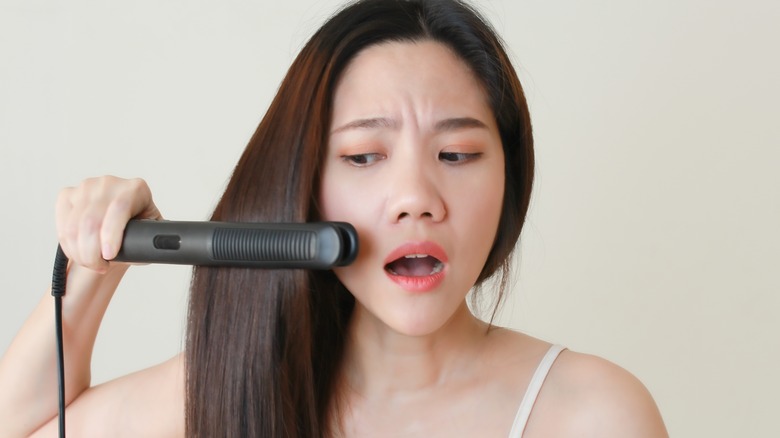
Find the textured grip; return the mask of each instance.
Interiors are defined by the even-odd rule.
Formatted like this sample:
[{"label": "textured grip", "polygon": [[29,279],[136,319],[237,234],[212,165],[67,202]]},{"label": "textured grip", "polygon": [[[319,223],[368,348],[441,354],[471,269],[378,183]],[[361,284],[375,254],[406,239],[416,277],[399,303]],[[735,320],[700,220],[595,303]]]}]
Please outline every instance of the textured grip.
[{"label": "textured grip", "polygon": [[215,228],[214,232],[212,247],[214,261],[266,261],[289,262],[306,262],[314,259],[317,246],[317,233],[305,230],[284,230]]},{"label": "textured grip", "polygon": [[336,266],[344,266],[354,261],[358,251],[357,232],[350,224],[338,222],[292,223],[251,223],[164,221],[134,220],[127,223],[121,249],[114,260],[128,262],[180,264],[203,266],[222,266],[279,269],[331,269]]}]

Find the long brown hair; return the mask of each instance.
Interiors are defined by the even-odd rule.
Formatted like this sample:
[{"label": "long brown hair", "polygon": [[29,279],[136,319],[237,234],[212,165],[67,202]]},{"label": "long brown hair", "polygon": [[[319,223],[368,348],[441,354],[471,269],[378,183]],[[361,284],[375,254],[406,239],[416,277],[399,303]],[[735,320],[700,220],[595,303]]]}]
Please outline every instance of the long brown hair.
[{"label": "long brown hair", "polygon": [[[211,220],[258,222],[297,222],[318,220],[319,169],[328,138],[333,90],[342,72],[357,52],[380,42],[430,39],[447,45],[470,66],[487,94],[500,131],[506,160],[505,199],[497,237],[478,282],[498,273],[504,279],[509,270],[509,258],[518,240],[529,203],[534,167],[530,118],[519,81],[496,33],[473,9],[457,0],[362,0],[347,6],[325,23],[310,39],[291,66],[267,112],[244,151]],[[189,307],[186,346],[186,435],[191,437],[286,436],[314,437],[327,435],[333,425],[332,405],[348,320],[355,300],[331,272],[198,267],[194,270]]]}]

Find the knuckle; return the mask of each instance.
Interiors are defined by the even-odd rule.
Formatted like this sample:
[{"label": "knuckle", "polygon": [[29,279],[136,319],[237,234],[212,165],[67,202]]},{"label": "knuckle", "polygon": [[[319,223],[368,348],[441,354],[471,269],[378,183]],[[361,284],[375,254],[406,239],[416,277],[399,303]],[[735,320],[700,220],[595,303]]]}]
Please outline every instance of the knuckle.
[{"label": "knuckle", "polygon": [[70,199],[73,195],[73,193],[75,189],[72,187],[65,187],[60,190],[57,195],[56,199],[56,203],[59,204],[63,204],[68,203]]},{"label": "knuckle", "polygon": [[99,217],[93,213],[87,214],[83,217],[81,225],[85,232],[92,233],[96,231],[100,228],[102,222],[102,218]]},{"label": "knuckle", "polygon": [[77,222],[69,222],[62,227],[61,234],[61,240],[76,240],[78,236],[79,232],[79,228]]},{"label": "knuckle", "polygon": [[78,187],[79,191],[90,191],[100,184],[100,177],[91,177],[85,179],[81,181]]},{"label": "knuckle", "polygon": [[107,207],[107,212],[111,212],[115,214],[124,215],[131,215],[131,203],[129,199],[124,195],[120,195],[110,201]]},{"label": "knuckle", "polygon": [[131,192],[132,192],[136,195],[145,195],[149,193],[149,189],[148,185],[144,179],[140,178],[135,178],[128,180],[128,184]]}]

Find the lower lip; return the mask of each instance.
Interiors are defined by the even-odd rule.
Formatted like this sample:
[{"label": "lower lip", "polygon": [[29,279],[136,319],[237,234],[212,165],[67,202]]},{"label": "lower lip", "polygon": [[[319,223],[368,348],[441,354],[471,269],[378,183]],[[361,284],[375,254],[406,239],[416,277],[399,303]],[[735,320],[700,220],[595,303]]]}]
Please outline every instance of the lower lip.
[{"label": "lower lip", "polygon": [[405,290],[410,292],[421,293],[432,291],[440,285],[444,279],[445,275],[443,271],[438,273],[426,276],[418,277],[395,275],[387,271],[385,271],[389,278]]}]

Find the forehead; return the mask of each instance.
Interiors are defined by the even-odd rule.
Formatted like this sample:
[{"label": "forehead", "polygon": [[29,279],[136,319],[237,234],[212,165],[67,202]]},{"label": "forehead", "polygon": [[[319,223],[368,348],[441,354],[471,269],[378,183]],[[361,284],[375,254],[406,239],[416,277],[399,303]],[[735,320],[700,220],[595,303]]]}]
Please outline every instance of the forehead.
[{"label": "forehead", "polygon": [[343,118],[373,115],[369,113],[397,113],[406,109],[435,116],[453,116],[445,113],[470,112],[492,119],[492,114],[484,88],[467,64],[446,45],[430,40],[417,41],[387,42],[365,48],[354,57],[341,76],[334,91],[333,124],[344,122]]}]

